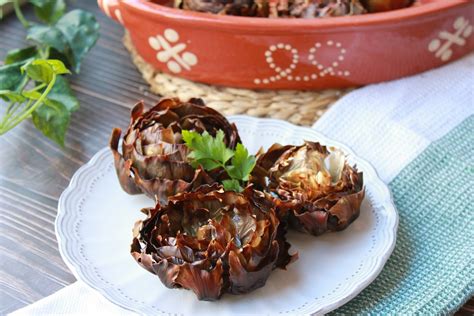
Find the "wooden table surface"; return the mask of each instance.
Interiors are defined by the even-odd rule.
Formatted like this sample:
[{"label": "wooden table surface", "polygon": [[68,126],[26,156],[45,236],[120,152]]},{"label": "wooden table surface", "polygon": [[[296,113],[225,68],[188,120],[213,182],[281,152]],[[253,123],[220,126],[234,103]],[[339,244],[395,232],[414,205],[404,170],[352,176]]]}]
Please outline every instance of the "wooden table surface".
[{"label": "wooden table surface", "polygon": [[[63,262],[59,253],[54,228],[58,199],[76,170],[85,163],[99,150],[107,145],[109,135],[113,127],[126,127],[129,119],[129,107],[140,99],[144,99],[149,105],[159,98],[148,92],[146,84],[132,63],[127,52],[121,44],[123,29],[100,12],[94,0],[73,1],[71,7],[78,7],[94,12],[101,26],[101,37],[97,44],[87,56],[82,66],[80,75],[72,77],[72,87],[80,102],[81,109],[74,113],[66,141],[66,146],[63,150],[44,137],[35,129],[30,121],[24,122],[5,135],[0,137],[0,314],[2,315],[41,299],[74,282],[75,278]],[[3,60],[8,50],[24,46],[25,30],[12,14],[0,21],[0,60]],[[461,314],[470,315],[474,314],[474,303],[471,299]],[[31,9],[25,8],[26,17],[32,17]]]}]

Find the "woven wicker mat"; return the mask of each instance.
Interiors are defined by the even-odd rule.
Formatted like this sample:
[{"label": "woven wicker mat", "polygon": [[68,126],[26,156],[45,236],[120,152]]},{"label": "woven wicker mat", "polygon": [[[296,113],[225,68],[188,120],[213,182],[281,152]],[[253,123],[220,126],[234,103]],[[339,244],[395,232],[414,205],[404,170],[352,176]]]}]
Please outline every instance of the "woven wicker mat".
[{"label": "woven wicker mat", "polygon": [[220,87],[194,82],[166,74],[154,69],[151,65],[145,62],[137,53],[131,41],[129,34],[126,32],[123,40],[124,44],[131,54],[134,63],[150,86],[153,93],[165,96],[176,96],[185,100],[191,97],[199,97],[204,99],[207,105],[227,115],[240,114],[262,117],[270,117],[285,120],[295,124],[307,126],[312,124],[337,100],[352,89],[339,90],[331,89],[316,91],[276,90],[269,90],[259,91],[243,89]]}]

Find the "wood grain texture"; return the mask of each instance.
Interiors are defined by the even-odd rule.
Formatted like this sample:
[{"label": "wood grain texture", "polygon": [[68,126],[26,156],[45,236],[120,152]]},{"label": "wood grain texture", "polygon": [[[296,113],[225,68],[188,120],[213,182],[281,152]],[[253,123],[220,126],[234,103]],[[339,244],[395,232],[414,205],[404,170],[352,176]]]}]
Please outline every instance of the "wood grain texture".
[{"label": "wood grain texture", "polygon": [[[99,11],[95,0],[73,1],[69,8],[78,7],[94,12],[101,26],[101,38],[84,62],[80,76],[72,76],[72,87],[80,101],[81,109],[74,113],[66,141],[66,147],[61,149],[45,138],[35,129],[30,121],[23,123],[5,135],[0,137],[0,314],[3,315],[40,299],[75,281],[73,276],[63,262],[58,251],[54,227],[58,198],[67,185],[74,172],[100,149],[107,145],[109,135],[113,127],[126,127],[128,123],[129,109],[137,100],[144,99],[149,105],[158,99],[149,92],[146,84],[131,62],[128,53],[121,44],[123,29]],[[10,49],[24,46],[25,31],[14,16],[7,16],[0,24],[0,59],[3,60],[6,52]],[[472,299],[460,313],[464,315],[472,315],[474,303]],[[25,9],[26,17],[32,19],[31,9]]]},{"label": "wood grain texture", "polygon": [[[78,7],[95,13],[101,27],[101,37],[97,44],[87,56],[84,62],[79,76],[73,76],[71,81],[73,89],[80,102],[81,109],[73,114],[71,125],[67,136],[65,149],[61,149],[38,132],[30,121],[24,122],[8,133],[0,137],[0,315],[5,314],[49,295],[76,280],[63,262],[60,256],[54,231],[54,223],[59,195],[66,187],[75,171],[99,150],[107,145],[109,135],[113,127],[126,127],[129,119],[129,109],[137,100],[144,99],[149,105],[159,98],[149,93],[146,84],[130,60],[128,53],[121,44],[123,29],[100,12],[95,0],[81,0],[70,3],[70,8]],[[25,46],[25,30],[12,14],[0,21],[0,59],[3,60],[8,50]],[[25,14],[29,19],[33,19],[31,8],[25,8]]]}]

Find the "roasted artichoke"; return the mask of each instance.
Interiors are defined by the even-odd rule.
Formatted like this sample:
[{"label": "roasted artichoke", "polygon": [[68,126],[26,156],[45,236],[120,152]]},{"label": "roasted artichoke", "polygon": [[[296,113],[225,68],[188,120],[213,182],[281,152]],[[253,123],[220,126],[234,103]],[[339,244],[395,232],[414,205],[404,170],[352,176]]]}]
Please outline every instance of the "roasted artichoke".
[{"label": "roasted artichoke", "polygon": [[131,250],[132,255],[142,267],[157,275],[166,287],[173,288],[183,288],[192,290],[200,300],[216,300],[224,293],[240,294],[249,292],[264,285],[272,270],[277,267],[283,268],[296,257],[288,254],[289,245],[285,242],[282,227],[276,215],[272,201],[267,194],[248,187],[241,193],[224,191],[218,184],[204,185],[192,192],[179,194],[170,198],[166,206],[159,203],[153,208],[143,210],[149,215],[146,220],[136,222]]},{"label": "roasted artichoke", "polygon": [[276,196],[278,213],[281,220],[288,220],[291,225],[297,229],[315,235],[319,235],[329,231],[338,231],[344,229],[359,216],[360,206],[364,196],[363,180],[362,173],[358,173],[356,168],[349,165],[345,160],[345,156],[340,150],[328,148],[317,143],[307,141],[303,146],[282,146],[278,144],[273,145],[268,151],[259,153],[256,166],[253,172],[251,181],[255,183],[257,188],[269,190]]},{"label": "roasted artichoke", "polygon": [[229,148],[233,149],[240,140],[236,127],[228,122],[226,118],[216,111],[206,106],[201,99],[191,99],[187,102],[182,102],[176,98],[165,98],[160,101],[152,108],[145,112],[143,102],[138,103],[132,110],[130,124],[123,138],[121,154],[118,149],[121,131],[118,127],[113,130],[110,140],[110,147],[113,153],[116,170],[121,186],[127,193],[134,194],[144,193],[150,197],[158,200],[162,204],[166,204],[168,197],[180,192],[187,192],[203,184],[210,184],[215,182],[215,175],[209,174],[200,168],[194,169],[188,161],[188,148],[183,143],[181,131],[184,129],[201,133],[205,131],[212,135],[216,134],[219,129],[225,133],[224,141]]}]

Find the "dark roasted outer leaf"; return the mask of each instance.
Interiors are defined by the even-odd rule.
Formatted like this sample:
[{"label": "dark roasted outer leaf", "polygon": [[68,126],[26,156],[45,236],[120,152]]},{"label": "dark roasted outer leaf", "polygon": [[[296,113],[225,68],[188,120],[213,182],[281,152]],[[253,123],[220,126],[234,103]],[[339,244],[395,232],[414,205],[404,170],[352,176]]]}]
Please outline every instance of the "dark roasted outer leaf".
[{"label": "dark roasted outer leaf", "polygon": [[42,21],[49,24],[53,24],[63,15],[65,11],[66,5],[64,0],[29,0],[35,7],[35,13],[38,18]]},{"label": "dark roasted outer leaf", "polygon": [[135,224],[134,237],[131,247],[131,254],[142,267],[157,275],[166,287],[173,288],[185,288],[193,291],[200,300],[218,300],[223,293],[240,294],[250,292],[264,285],[272,270],[278,267],[285,268],[288,264],[297,259],[297,255],[290,255],[288,251],[290,246],[285,239],[286,228],[280,224],[275,211],[275,205],[271,196],[248,187],[240,193],[222,190],[221,186],[216,184],[200,186],[191,192],[180,194],[170,197],[167,206],[158,202],[154,208],[144,210],[148,218]]},{"label": "dark roasted outer leaf", "polygon": [[276,199],[280,218],[288,220],[291,225],[297,229],[315,235],[320,235],[329,231],[338,231],[346,228],[360,215],[360,207],[364,197],[363,175],[355,167],[349,165],[343,152],[334,148],[328,148],[316,142],[305,141],[302,146],[283,146],[275,144],[269,148],[267,152],[258,154],[257,166],[251,180],[256,185],[273,193]]},{"label": "dark roasted outer leaf", "polygon": [[33,112],[32,117],[33,122],[37,129],[38,129],[47,137],[51,139],[61,146],[64,146],[64,141],[66,132],[69,125],[70,118],[70,114],[66,107],[60,103],[52,100],[48,100],[45,104],[43,104],[37,109]]},{"label": "dark roasted outer leaf", "polygon": [[35,46],[32,46],[21,49],[17,49],[9,51],[6,56],[4,62],[6,65],[15,63],[19,62],[23,62],[25,63],[33,58],[37,56],[38,52]]},{"label": "dark roasted outer leaf", "polygon": [[[235,125],[228,122],[226,118],[216,111],[207,107],[201,99],[194,99],[184,102],[176,98],[164,98],[146,112],[143,102],[139,102],[131,111],[131,122],[123,138],[121,153],[119,147],[122,130],[114,128],[110,140],[110,147],[114,156],[114,162],[119,181],[122,187],[127,193],[134,194],[143,193],[164,205],[168,203],[168,198],[178,193],[189,192],[204,184],[212,184],[227,178],[219,159],[226,161],[233,154],[233,150],[240,139]],[[216,143],[211,135],[221,135]],[[202,150],[195,152],[189,148],[198,148]]]}]

